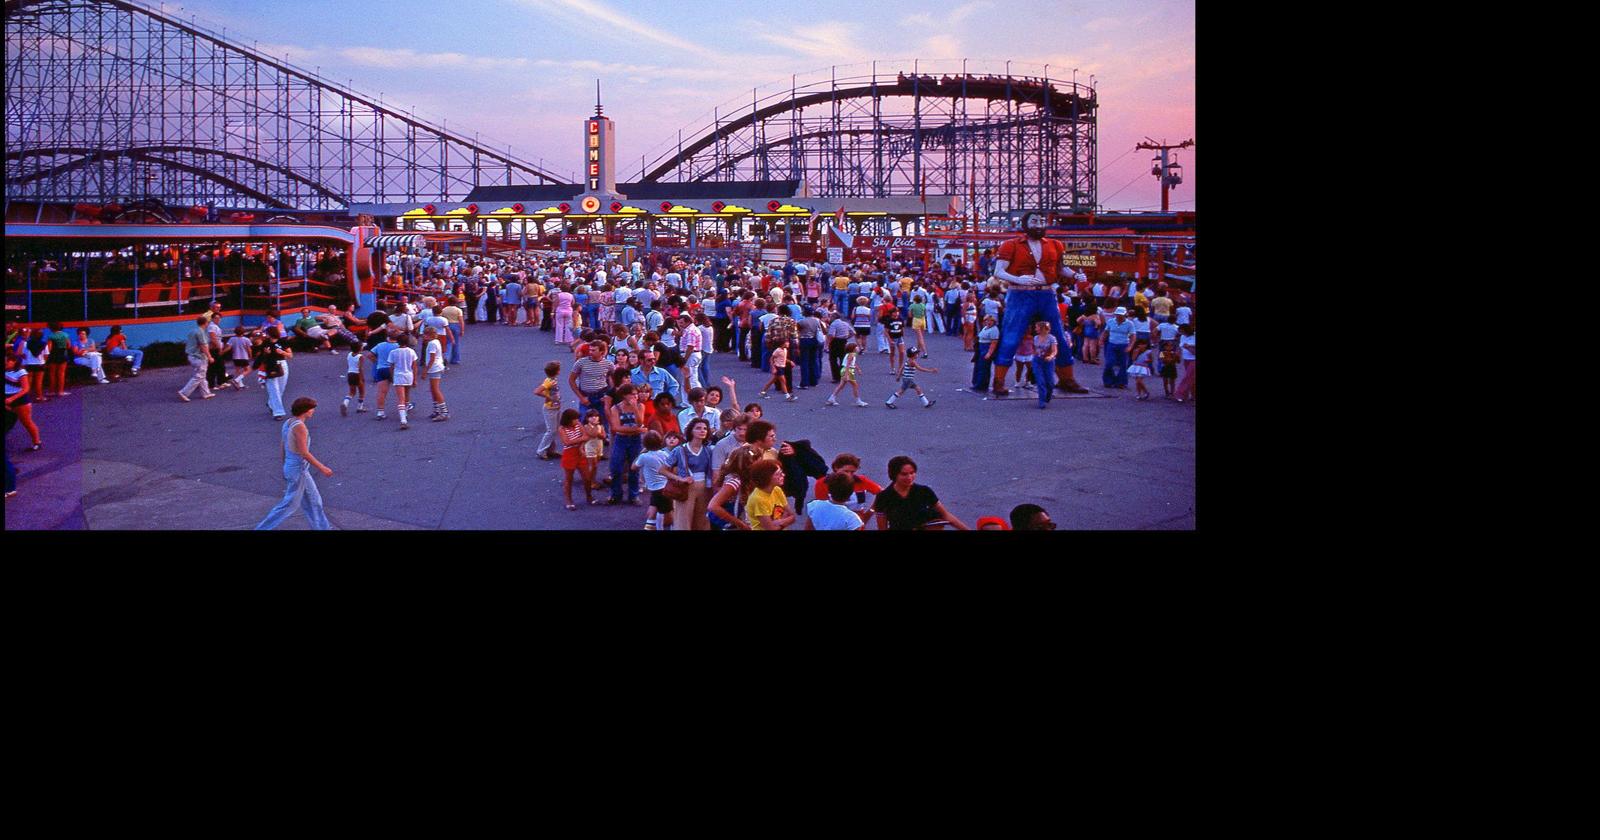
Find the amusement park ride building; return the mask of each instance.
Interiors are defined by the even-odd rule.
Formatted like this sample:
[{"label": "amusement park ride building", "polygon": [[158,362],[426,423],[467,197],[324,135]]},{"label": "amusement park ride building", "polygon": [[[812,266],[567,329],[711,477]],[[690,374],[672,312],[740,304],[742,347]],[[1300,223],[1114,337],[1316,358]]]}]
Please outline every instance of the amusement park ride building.
[{"label": "amusement park ride building", "polygon": [[545,223],[573,222],[581,229],[598,220],[607,223],[608,232],[619,222],[695,222],[711,219],[725,220],[740,228],[747,219],[771,223],[786,219],[805,225],[814,214],[829,219],[843,208],[849,227],[857,232],[900,233],[920,232],[925,217],[946,217],[952,198],[948,195],[910,196],[829,198],[806,197],[803,180],[775,181],[692,182],[688,183],[654,182],[616,184],[623,196],[597,213],[584,213],[575,200],[584,188],[576,184],[479,186],[460,202],[357,204],[350,205],[351,214],[370,214],[384,230],[416,230],[418,222],[427,220],[437,229],[447,229],[453,219],[465,222],[468,230],[481,233],[481,226],[492,220],[502,222],[501,233],[518,230],[517,221],[528,223],[529,232],[544,232]]}]

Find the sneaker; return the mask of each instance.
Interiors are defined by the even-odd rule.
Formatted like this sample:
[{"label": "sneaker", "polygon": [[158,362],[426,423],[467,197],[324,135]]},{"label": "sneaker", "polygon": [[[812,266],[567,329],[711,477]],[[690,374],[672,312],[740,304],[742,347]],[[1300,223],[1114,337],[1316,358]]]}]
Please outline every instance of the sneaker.
[{"label": "sneaker", "polygon": [[140,372],[138,368],[133,368],[131,371],[131,376],[137,377]]},{"label": "sneaker", "polygon": [[386,418],[385,411],[379,410],[376,414],[374,419],[380,421],[385,420]]},{"label": "sneaker", "polygon": [[358,405],[357,409],[357,413],[364,413],[368,411],[363,405]]},{"label": "sneaker", "polygon": [[824,403],[825,406],[837,406],[840,404],[835,400],[831,398]]},{"label": "sneaker", "polygon": [[177,395],[180,400],[187,403],[191,401],[189,397],[184,394],[180,392]]},{"label": "sneaker", "polygon": [[768,392],[764,391],[759,392],[759,396],[764,399],[770,398]]},{"label": "sneaker", "polygon": [[402,422],[399,426],[399,430],[407,430],[409,427],[408,423]]},{"label": "sneaker", "polygon": [[643,525],[643,530],[648,531],[653,531],[657,530],[654,523],[647,523]]},{"label": "sneaker", "polygon": [[931,399],[923,406],[926,408],[931,408],[938,400]]},{"label": "sneaker", "polygon": [[341,402],[340,412],[342,417],[348,416],[348,411],[349,407],[348,400],[344,400],[346,401]]},{"label": "sneaker", "polygon": [[859,407],[867,407],[870,405],[867,401],[857,400],[855,405]]},{"label": "sneaker", "polygon": [[448,414],[439,414],[431,418],[431,422],[441,422],[450,420]]},{"label": "sneaker", "polygon": [[797,396],[791,393],[787,396],[785,401],[789,402],[793,402],[798,401]]},{"label": "sneaker", "polygon": [[892,409],[897,409],[897,405],[892,402],[886,402],[885,404],[887,408]]}]

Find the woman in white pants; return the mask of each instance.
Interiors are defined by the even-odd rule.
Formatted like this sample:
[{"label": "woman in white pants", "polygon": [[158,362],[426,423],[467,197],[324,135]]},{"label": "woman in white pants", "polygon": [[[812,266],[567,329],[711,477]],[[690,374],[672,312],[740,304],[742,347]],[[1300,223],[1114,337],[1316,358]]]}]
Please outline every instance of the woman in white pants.
[{"label": "woman in white pants", "polygon": [[109,384],[109,380],[103,370],[102,355],[97,349],[95,344],[90,337],[90,330],[86,328],[77,328],[77,339],[73,342],[74,364],[88,367],[99,384]]},{"label": "woman in white pants", "polygon": [[[265,381],[267,405],[275,420],[283,420],[287,413],[283,404],[283,400],[288,376],[288,366],[287,359],[292,358],[292,351],[285,342],[280,341],[281,331],[276,327],[270,327],[267,332],[267,340],[262,346],[258,359],[262,369],[267,372]],[[276,365],[278,370],[276,376],[269,370],[271,365]]]}]

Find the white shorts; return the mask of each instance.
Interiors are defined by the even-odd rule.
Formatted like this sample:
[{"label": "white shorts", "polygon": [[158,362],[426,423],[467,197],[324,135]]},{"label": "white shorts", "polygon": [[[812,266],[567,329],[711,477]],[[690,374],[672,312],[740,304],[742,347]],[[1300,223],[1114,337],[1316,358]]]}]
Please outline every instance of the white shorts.
[{"label": "white shorts", "polygon": [[408,387],[413,385],[413,377],[409,372],[403,375],[396,373],[393,377],[392,385],[397,386],[404,386]]}]

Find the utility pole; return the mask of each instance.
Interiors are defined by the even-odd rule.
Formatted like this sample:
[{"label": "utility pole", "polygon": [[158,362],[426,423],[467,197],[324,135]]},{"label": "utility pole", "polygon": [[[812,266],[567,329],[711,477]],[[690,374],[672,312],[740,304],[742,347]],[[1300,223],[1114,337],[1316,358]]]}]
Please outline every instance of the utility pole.
[{"label": "utility pole", "polygon": [[1159,144],[1147,137],[1144,142],[1136,145],[1136,149],[1153,150],[1159,153],[1152,161],[1152,175],[1157,177],[1161,183],[1161,212],[1166,213],[1169,209],[1169,189],[1182,183],[1181,165],[1174,160],[1169,160],[1169,151],[1193,146],[1195,141],[1191,138],[1177,145]]},{"label": "utility pole", "polygon": [[[1137,144],[1136,149],[1154,150],[1159,153],[1152,161],[1152,174],[1160,179],[1162,190],[1161,212],[1166,214],[1169,209],[1169,189],[1182,183],[1181,165],[1174,160],[1169,160],[1169,152],[1176,149],[1192,147],[1194,143],[1192,137],[1177,145],[1159,144],[1147,137],[1146,142]],[[1165,280],[1165,253],[1154,246],[1146,246],[1148,250],[1153,251],[1157,269],[1153,273],[1154,279]]]}]

